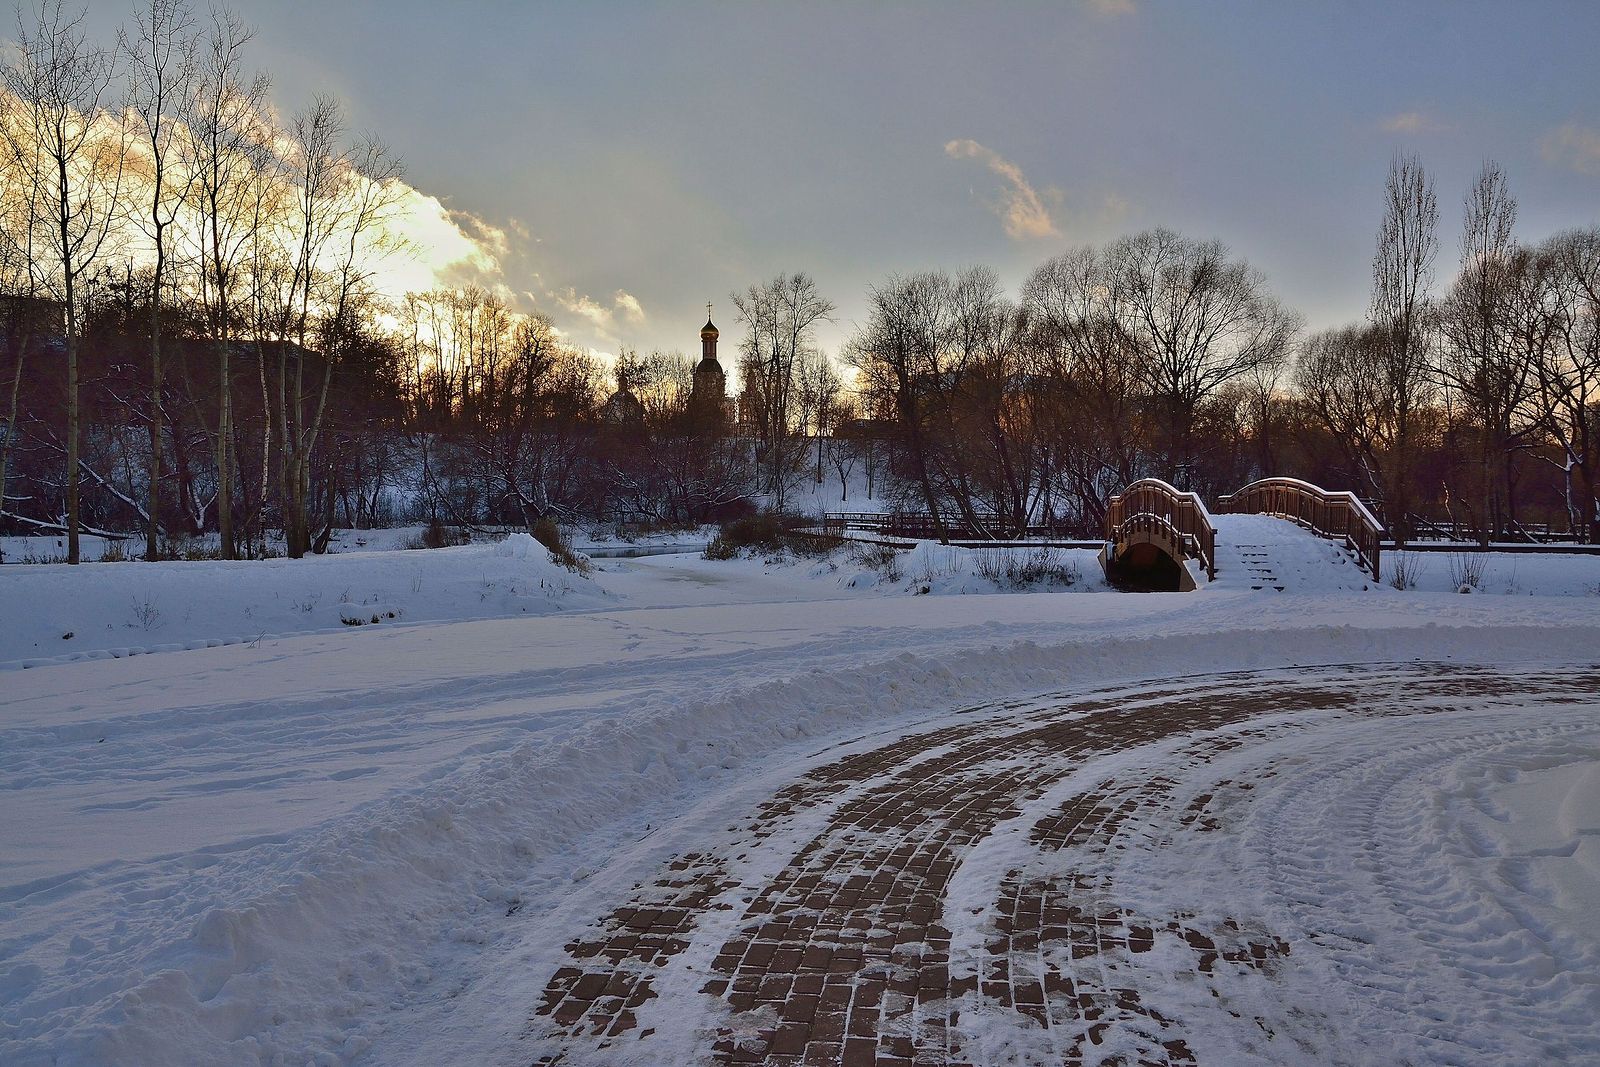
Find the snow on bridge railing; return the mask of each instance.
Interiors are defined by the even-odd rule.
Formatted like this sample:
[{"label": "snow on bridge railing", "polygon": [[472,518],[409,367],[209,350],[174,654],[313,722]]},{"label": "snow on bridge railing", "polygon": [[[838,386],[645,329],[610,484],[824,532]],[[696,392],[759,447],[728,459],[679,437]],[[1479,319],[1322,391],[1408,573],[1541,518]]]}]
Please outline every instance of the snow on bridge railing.
[{"label": "snow on bridge railing", "polygon": [[1344,542],[1375,580],[1379,579],[1379,560],[1385,529],[1361,498],[1348,491],[1331,492],[1303,480],[1287,477],[1272,477],[1253,482],[1219,501],[1219,510],[1225,513],[1273,515],[1294,521],[1320,536]]},{"label": "snow on bridge railing", "polygon": [[1198,494],[1179,490],[1161,479],[1145,478],[1132,483],[1111,499],[1106,512],[1106,540],[1114,543],[1138,532],[1153,533],[1164,527],[1177,535],[1193,557],[1199,560],[1205,569],[1209,580],[1215,580],[1215,529],[1210,513]]}]

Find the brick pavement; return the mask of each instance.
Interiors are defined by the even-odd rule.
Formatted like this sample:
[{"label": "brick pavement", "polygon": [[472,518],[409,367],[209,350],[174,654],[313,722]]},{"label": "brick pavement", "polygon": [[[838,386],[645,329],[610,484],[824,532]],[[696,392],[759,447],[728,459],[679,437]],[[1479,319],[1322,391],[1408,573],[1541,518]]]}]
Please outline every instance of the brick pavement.
[{"label": "brick pavement", "polygon": [[[1166,773],[1108,778],[1070,796],[1032,825],[1029,841],[1040,855],[1071,853],[1071,863],[1003,873],[981,953],[953,957],[946,894],[966,852],[1050,792],[1090,757],[1229,727],[1229,732],[1178,744],[1168,767],[1206,763],[1230,749],[1297,726],[1291,719],[1250,727],[1249,720],[1298,711],[1388,714],[1358,683],[1320,679],[1312,671],[1294,683],[1245,675],[1217,679],[1202,692],[1182,689],[962,721],[817,766],[730,828],[729,856],[783,839],[782,828],[813,806],[827,808],[826,822],[802,840],[777,875],[741,885],[725,855],[689,852],[565,947],[570,960],[552,976],[532,1014],[530,1034],[541,1039],[540,1064],[600,1061],[649,1040],[653,1029],[640,1025],[640,1009],[658,996],[658,978],[695,943],[711,958],[697,1001],[673,1008],[706,1016],[708,1058],[722,1064],[964,1064],[981,1058],[963,1035],[962,1011],[1007,1011],[1032,1021],[1065,1064],[1086,1062],[1110,1037],[1139,1064],[1195,1063],[1181,1023],[1146,1005],[1137,988],[1119,980],[1120,960],[1157,950],[1187,952],[1198,982],[1231,968],[1269,973],[1292,951],[1288,942],[1231,918],[1201,924],[1191,915],[1141,915],[1122,905],[1093,858],[1114,848],[1130,814],[1169,809],[1175,832],[1212,832],[1217,792],[1252,789],[1252,782],[1221,782],[1214,791],[1178,804]],[[1497,677],[1427,669],[1394,682],[1408,712],[1447,709],[1454,695],[1511,695],[1515,688]],[[708,917],[736,913],[732,936],[702,929]],[[1373,678],[1388,693],[1390,675]]]}]

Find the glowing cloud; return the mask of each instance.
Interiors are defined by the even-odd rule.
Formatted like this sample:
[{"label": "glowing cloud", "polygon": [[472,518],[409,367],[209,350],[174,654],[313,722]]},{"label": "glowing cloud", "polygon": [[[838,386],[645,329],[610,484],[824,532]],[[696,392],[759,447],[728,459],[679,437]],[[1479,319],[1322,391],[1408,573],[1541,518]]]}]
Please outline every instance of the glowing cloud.
[{"label": "glowing cloud", "polygon": [[398,253],[381,260],[374,268],[374,285],[387,296],[398,297],[406,292],[473,285],[497,290],[502,287],[502,264],[508,248],[507,233],[465,212],[449,210],[439,198],[405,185],[392,212],[383,222],[384,238],[399,246]]},{"label": "glowing cloud", "polygon": [[637,298],[623,290],[618,289],[608,305],[577,291],[572,287],[548,291],[547,295],[566,311],[587,320],[602,338],[613,341],[618,340],[617,329],[619,322],[637,326],[645,321],[645,312]]},{"label": "glowing cloud", "polygon": [[991,149],[973,140],[961,139],[948,142],[944,147],[945,154],[952,159],[978,159],[1004,182],[1000,200],[995,206],[1008,236],[1017,240],[1057,236],[1058,232],[1050,213],[1043,200],[1026,178],[1020,168]]}]

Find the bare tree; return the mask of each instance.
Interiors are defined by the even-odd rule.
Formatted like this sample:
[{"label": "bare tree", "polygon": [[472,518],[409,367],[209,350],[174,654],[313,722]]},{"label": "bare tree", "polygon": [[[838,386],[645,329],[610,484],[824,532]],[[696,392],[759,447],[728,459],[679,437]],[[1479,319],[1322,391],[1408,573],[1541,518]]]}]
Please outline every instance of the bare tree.
[{"label": "bare tree", "polygon": [[25,119],[25,112],[16,98],[7,92],[0,97],[0,121],[7,129],[0,150],[0,298],[6,302],[6,336],[15,354],[5,414],[4,436],[0,440],[0,517],[6,510],[6,479],[11,455],[16,446],[22,384],[35,328],[39,318],[37,303],[43,284],[34,242],[42,235],[40,214],[42,190],[39,180],[43,172],[36,158],[39,146],[23,128],[17,128]]},{"label": "bare tree", "polygon": [[815,484],[819,485],[823,482],[824,437],[832,425],[831,421],[842,386],[842,382],[831,359],[819,350],[812,350],[803,356],[797,369],[799,409],[801,433],[815,438]]},{"label": "bare tree", "polygon": [[741,372],[747,397],[752,399],[758,438],[758,465],[761,471],[760,490],[767,493],[774,509],[783,509],[798,456],[794,446],[796,373],[803,356],[811,349],[817,323],[830,320],[835,306],[818,293],[814,280],[803,272],[780,275],[764,285],[752,285],[745,293],[732,295],[746,334],[741,343]]},{"label": "bare tree", "polygon": [[1393,405],[1394,467],[1388,488],[1393,495],[1383,503],[1393,536],[1402,541],[1408,532],[1416,416],[1426,393],[1429,374],[1429,338],[1434,316],[1429,296],[1437,247],[1438,206],[1431,182],[1416,157],[1397,157],[1391,164],[1385,187],[1385,210],[1373,263],[1373,288],[1369,318],[1378,331],[1385,368],[1383,376]]},{"label": "bare tree", "polygon": [[[285,539],[289,556],[297,559],[312,547],[307,516],[312,457],[325,420],[326,406],[342,339],[365,298],[372,269],[384,252],[378,227],[397,200],[401,165],[378,139],[369,137],[347,147],[342,107],[330,97],[320,96],[292,123],[290,159],[296,194],[291,212],[294,239],[285,324],[296,335],[291,377],[289,345],[279,344],[277,419],[282,442]],[[321,373],[309,387],[305,375],[313,321],[320,316]]]},{"label": "bare tree", "polygon": [[1600,504],[1596,500],[1600,479],[1600,364],[1600,228],[1564,232],[1548,240],[1539,253],[1548,276],[1554,283],[1554,338],[1535,365],[1538,387],[1538,402],[1543,423],[1562,450],[1567,507],[1573,532],[1593,543],[1600,543]]},{"label": "bare tree", "polygon": [[194,235],[198,243],[198,287],[217,361],[217,422],[213,440],[216,463],[218,523],[223,558],[235,559],[237,548],[233,524],[235,468],[231,355],[239,310],[242,264],[253,235],[262,167],[268,153],[263,118],[268,81],[264,75],[245,76],[244,53],[252,34],[238,17],[230,13],[213,11],[212,23],[199,56],[193,91],[183,112],[186,134],[180,144],[197,224]]},{"label": "bare tree", "polygon": [[1520,256],[1511,237],[1517,209],[1501,169],[1492,162],[1486,162],[1467,194],[1463,215],[1460,273],[1442,308],[1441,325],[1446,342],[1440,369],[1444,384],[1459,396],[1478,427],[1477,523],[1483,544],[1516,517],[1512,457],[1522,437],[1535,424],[1530,420],[1517,424],[1533,389],[1533,366],[1524,347],[1518,346],[1512,314]]},{"label": "bare tree", "polygon": [[46,290],[62,306],[67,355],[67,405],[65,493],[69,564],[80,563],[79,467],[81,434],[79,393],[80,307],[86,280],[108,246],[119,205],[123,172],[122,123],[102,114],[102,102],[115,72],[115,55],[88,43],[82,25],[84,15],[68,16],[59,0],[45,0],[29,19],[19,11],[16,56],[3,75],[14,113],[4,127],[8,153],[19,178],[38,193],[38,210],[33,219],[49,229],[33,247],[50,265],[41,278]]},{"label": "bare tree", "polygon": [[1342,453],[1350,475],[1364,497],[1392,500],[1398,494],[1394,483],[1406,466],[1395,453],[1405,446],[1398,401],[1404,389],[1387,378],[1391,367],[1385,356],[1385,339],[1373,328],[1346,327],[1313,335],[1302,344],[1294,379],[1296,391],[1314,421],[1326,430]]},{"label": "bare tree", "polygon": [[1264,276],[1243,260],[1230,260],[1227,248],[1220,241],[1194,241],[1162,228],[1117,241],[1107,252],[1106,283],[1113,293],[1118,318],[1133,348],[1139,371],[1155,409],[1160,435],[1158,450],[1164,476],[1180,481],[1197,456],[1192,428],[1199,405],[1223,385],[1284,360],[1299,325],[1298,317],[1282,308],[1268,293]]},{"label": "bare tree", "polygon": [[933,478],[927,386],[942,373],[941,361],[948,329],[948,278],[941,274],[927,273],[892,279],[869,293],[868,321],[847,347],[846,361],[860,372],[865,392],[883,399],[894,414],[897,439],[912,481],[942,543],[948,543],[949,537]]},{"label": "bare tree", "polygon": [[1023,287],[1023,306],[1032,334],[1032,371],[1044,387],[1039,410],[1045,436],[1054,455],[1053,468],[1064,481],[1063,494],[1077,501],[1080,521],[1098,530],[1110,496],[1139,476],[1144,467],[1146,409],[1141,373],[1134,345],[1121,319],[1103,253],[1087,247],[1072,250],[1042,264]]},{"label": "bare tree", "polygon": [[197,69],[200,38],[183,0],[151,0],[134,12],[133,34],[123,33],[119,40],[129,64],[126,110],[139,130],[148,199],[139,221],[153,253],[149,299],[150,327],[149,479],[146,532],[146,558],[157,559],[160,524],[160,488],[163,444],[163,388],[162,339],[164,300],[171,231],[187,198],[195,173],[178,166],[179,128],[174,115],[190,98]]}]

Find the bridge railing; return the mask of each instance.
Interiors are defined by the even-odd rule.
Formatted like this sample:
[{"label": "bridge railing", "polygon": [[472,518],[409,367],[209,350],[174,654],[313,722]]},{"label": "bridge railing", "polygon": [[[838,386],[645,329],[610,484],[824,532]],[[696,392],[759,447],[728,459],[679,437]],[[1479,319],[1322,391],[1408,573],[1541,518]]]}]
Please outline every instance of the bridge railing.
[{"label": "bridge railing", "polygon": [[1313,484],[1295,478],[1275,477],[1256,481],[1219,500],[1218,510],[1225,513],[1270,515],[1294,521],[1320,536],[1341,541],[1355,554],[1360,565],[1378,581],[1384,527],[1360,498],[1347,491],[1329,492]]},{"label": "bridge railing", "polygon": [[1132,483],[1120,494],[1112,497],[1106,512],[1106,535],[1108,541],[1115,542],[1138,532],[1177,534],[1205,569],[1209,580],[1215,580],[1215,548],[1216,532],[1209,513],[1198,494],[1181,491],[1160,479],[1146,478]]}]

